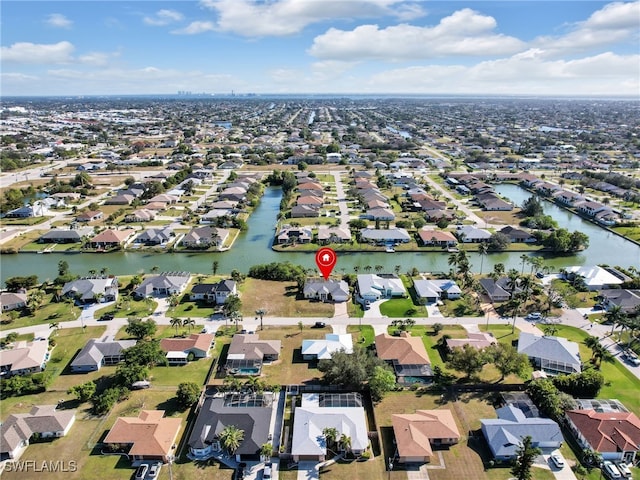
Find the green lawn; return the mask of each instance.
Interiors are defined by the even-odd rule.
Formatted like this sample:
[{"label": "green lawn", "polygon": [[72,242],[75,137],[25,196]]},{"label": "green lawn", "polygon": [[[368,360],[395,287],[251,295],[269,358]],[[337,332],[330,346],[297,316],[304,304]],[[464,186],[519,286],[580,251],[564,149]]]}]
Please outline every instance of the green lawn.
[{"label": "green lawn", "polygon": [[380,305],[380,311],[382,315],[392,318],[411,317],[427,317],[427,312],[425,307],[415,305],[410,297],[406,298],[395,298],[387,300]]},{"label": "green lawn", "polygon": [[20,316],[14,321],[9,322],[9,317],[6,313],[2,317],[2,322],[0,326],[0,331],[5,332],[9,332],[14,329],[29,326],[41,324],[48,324],[54,322],[61,322],[75,320],[79,317],[81,309],[69,303],[63,302],[54,302],[54,294],[45,293],[42,304],[32,315],[25,310],[19,311]]},{"label": "green lawn", "polygon": [[484,332],[488,332],[492,333],[497,340],[501,343],[507,344],[511,344],[519,338],[520,331],[516,327],[512,334],[513,328],[511,324],[491,324],[487,325],[479,325],[479,329]]},{"label": "green lawn", "polygon": [[[347,325],[347,333],[358,334],[361,340],[363,339],[365,340],[358,343],[365,348],[375,343],[375,333],[373,327],[370,325]],[[358,339],[355,336],[354,339]]]},{"label": "green lawn", "polygon": [[136,300],[126,296],[117,303],[97,310],[95,313],[95,319],[105,314],[112,314],[117,318],[133,318],[138,317],[142,318],[151,315],[158,305],[156,301],[150,299]]}]

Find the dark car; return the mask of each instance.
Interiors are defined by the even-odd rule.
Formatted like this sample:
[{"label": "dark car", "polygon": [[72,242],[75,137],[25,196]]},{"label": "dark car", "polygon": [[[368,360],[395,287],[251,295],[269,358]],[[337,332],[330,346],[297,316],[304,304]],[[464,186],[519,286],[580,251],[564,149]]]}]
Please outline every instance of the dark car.
[{"label": "dark car", "polygon": [[327,325],[323,322],[315,322],[315,325],[314,323],[313,328],[323,328]]},{"label": "dark car", "polygon": [[114,314],[103,314],[99,319],[99,321],[110,321],[114,319]]}]

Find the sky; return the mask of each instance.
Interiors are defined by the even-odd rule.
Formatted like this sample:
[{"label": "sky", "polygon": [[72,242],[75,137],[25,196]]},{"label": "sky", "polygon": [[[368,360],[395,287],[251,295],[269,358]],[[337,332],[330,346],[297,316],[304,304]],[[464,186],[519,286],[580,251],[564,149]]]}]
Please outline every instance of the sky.
[{"label": "sky", "polygon": [[3,0],[0,4],[0,95],[85,95],[174,94],[180,91],[216,94],[436,94],[565,96],[640,96],[640,1],[488,1],[311,0],[57,1]]}]

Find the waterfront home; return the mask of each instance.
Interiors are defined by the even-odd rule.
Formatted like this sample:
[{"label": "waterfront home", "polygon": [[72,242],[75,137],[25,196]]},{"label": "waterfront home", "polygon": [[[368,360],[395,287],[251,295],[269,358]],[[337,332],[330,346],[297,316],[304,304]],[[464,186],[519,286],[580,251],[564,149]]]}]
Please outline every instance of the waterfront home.
[{"label": "waterfront home", "polygon": [[76,410],[57,410],[56,405],[39,405],[32,407],[29,413],[17,413],[9,415],[0,426],[0,458],[5,459],[17,460],[27,448],[31,439],[36,435],[39,440],[66,436],[74,423]]},{"label": "waterfront home", "polygon": [[206,226],[201,227],[194,227],[184,236],[181,242],[184,247],[189,248],[208,248],[213,246],[219,248],[226,242],[229,236],[230,232],[228,229]]},{"label": "waterfront home", "polygon": [[70,366],[73,373],[82,373],[100,370],[101,367],[107,365],[115,365],[124,360],[124,350],[136,345],[136,340],[104,340],[90,339],[71,362]]},{"label": "waterfront home", "polygon": [[596,215],[596,213],[600,212],[604,210],[608,210],[607,206],[601,203],[592,201],[586,201],[577,206],[577,211],[587,216],[592,217]]},{"label": "waterfront home", "polygon": [[520,229],[510,226],[505,226],[499,232],[507,236],[512,243],[534,243],[538,240],[530,233]]},{"label": "waterfront home", "polygon": [[320,462],[326,459],[328,451],[327,440],[323,432],[326,428],[334,428],[338,433],[337,437],[338,441],[343,435],[351,440],[351,452],[356,455],[361,455],[368,447],[369,443],[366,417],[360,393],[304,393],[302,397],[301,405],[295,408],[291,453],[295,462],[304,461],[313,461]]},{"label": "waterfront home", "polygon": [[319,243],[325,245],[331,243],[343,243],[351,241],[351,232],[348,226],[343,226],[333,227],[325,225],[320,225],[318,228],[317,238]]},{"label": "waterfront home", "polygon": [[234,453],[236,461],[258,461],[260,457],[260,451],[263,445],[269,443],[272,437],[271,425],[277,403],[272,392],[254,393],[240,393],[230,392],[206,397],[200,409],[187,443],[189,447],[189,457],[196,460],[205,460],[212,457],[225,454],[226,450],[220,438],[222,431],[228,426],[233,426],[243,431],[243,437]]},{"label": "waterfront home", "polygon": [[39,243],[52,243],[61,244],[82,242],[83,238],[93,233],[93,229],[89,227],[90,228],[70,229],[53,229],[40,236],[38,240]]},{"label": "waterfront home", "polygon": [[601,298],[601,302],[605,307],[608,310],[614,307],[620,307],[621,312],[629,314],[633,312],[638,308],[640,308],[640,290],[618,289],[603,289],[598,292],[598,296]]},{"label": "waterfront home", "polygon": [[484,193],[483,194],[479,194],[474,197],[476,202],[483,210],[488,211],[509,211],[513,210],[513,205],[499,197],[496,193]]},{"label": "waterfront home", "polygon": [[117,277],[113,276],[109,277],[102,276],[98,277],[85,277],[65,283],[61,291],[61,295],[73,298],[76,302],[84,304],[92,303],[116,301],[118,297],[118,289],[119,285]]},{"label": "waterfront home", "polygon": [[386,333],[380,334],[375,337],[375,346],[377,356],[390,364],[393,368],[399,384],[410,384],[418,382],[427,383],[433,375],[429,357],[421,338],[411,336],[410,332],[401,332],[399,336],[393,336]]},{"label": "waterfront home", "polygon": [[32,342],[18,341],[12,349],[8,349],[0,350],[0,375],[4,378],[16,375],[24,375],[43,371],[49,356],[48,341],[36,341]]},{"label": "waterfront home", "polygon": [[175,458],[178,434],[181,429],[182,418],[164,418],[164,410],[142,410],[137,417],[119,417],[102,442],[113,451],[123,452],[134,464],[145,461],[160,461],[164,463],[172,462]]},{"label": "waterfront home", "polygon": [[258,334],[235,334],[233,337],[227,353],[225,368],[228,374],[245,376],[252,375],[260,375],[261,370],[263,363],[277,361],[279,357],[282,346],[280,340],[260,340]]},{"label": "waterfront home", "polygon": [[166,357],[169,365],[182,365],[188,363],[188,361],[201,358],[207,358],[210,356],[209,352],[214,342],[214,335],[201,333],[199,334],[192,334],[185,338],[162,338],[160,341],[160,349],[166,353]]},{"label": "waterfront home", "polygon": [[454,280],[448,279],[441,279],[425,280],[422,279],[414,281],[414,288],[419,299],[426,304],[431,303],[435,303],[442,299],[448,299],[450,300],[459,299],[462,293],[461,290]]},{"label": "waterfront home", "polygon": [[457,237],[464,243],[479,243],[489,241],[491,234],[488,230],[483,229],[475,227],[470,225],[464,226],[458,226],[456,232]]},{"label": "waterfront home", "polygon": [[296,201],[296,206],[308,206],[318,208],[323,205],[323,201],[322,197],[308,195],[308,196],[299,197]]},{"label": "waterfront home", "polygon": [[569,428],[575,436],[581,448],[599,453],[603,460],[615,461],[620,460],[630,464],[634,464],[640,452],[640,418],[633,413],[626,411],[598,411],[591,409],[568,410],[565,416]]},{"label": "waterfront home", "polygon": [[301,353],[304,360],[315,360],[330,359],[334,352],[343,351],[349,354],[353,353],[353,339],[351,334],[325,334],[325,339],[309,339],[303,340],[302,344]]},{"label": "waterfront home", "polygon": [[548,418],[528,417],[518,408],[512,405],[508,405],[496,410],[498,419],[481,419],[481,430],[494,459],[500,461],[510,461],[516,458],[523,439],[527,436],[531,437],[533,447],[541,448],[545,454],[553,450],[559,448],[564,440],[559,425],[554,421]]},{"label": "waterfront home", "polygon": [[154,228],[148,229],[139,234],[134,240],[134,244],[149,246],[153,246],[164,245],[170,241],[174,235],[172,227],[166,227],[164,228]]},{"label": "waterfront home", "polygon": [[102,212],[98,210],[89,210],[91,211],[87,211],[80,214],[76,217],[76,221],[81,222],[90,222],[99,220],[103,218],[103,212]]},{"label": "waterfront home", "polygon": [[393,227],[388,229],[365,228],[360,232],[361,241],[380,245],[389,244],[394,244],[407,243],[412,239],[406,229]]},{"label": "waterfront home", "polygon": [[305,283],[303,290],[304,298],[319,300],[323,302],[333,301],[334,302],[344,302],[349,299],[350,293],[348,284],[343,280],[337,280],[331,279],[327,280],[321,279],[308,279]]},{"label": "waterfront home", "polygon": [[0,307],[2,312],[7,312],[13,310],[21,309],[27,306],[27,300],[28,298],[26,293],[14,292],[0,292]]},{"label": "waterfront home", "polygon": [[307,205],[297,205],[292,207],[290,214],[290,218],[315,218],[320,216],[320,212],[318,207],[315,207]]},{"label": "waterfront home", "polygon": [[518,286],[511,286],[510,281],[508,277],[502,277],[496,280],[489,278],[483,278],[478,281],[485,291],[492,303],[499,302],[503,302],[508,300],[511,298],[512,292],[518,294],[522,289]]},{"label": "waterfront home", "polygon": [[609,288],[622,284],[625,281],[604,268],[596,265],[594,266],[574,266],[566,268],[565,278],[572,279],[578,276],[583,277],[587,289],[592,291]]},{"label": "waterfront home", "polygon": [[294,244],[298,243],[302,244],[306,243],[310,243],[313,238],[313,234],[311,228],[307,227],[295,227],[288,225],[283,225],[280,231],[277,236],[277,244]]},{"label": "waterfront home", "polygon": [[194,285],[189,295],[190,300],[195,301],[199,300],[209,303],[214,303],[219,305],[223,304],[230,295],[237,295],[237,283],[234,281],[229,279],[227,280],[221,280],[217,283],[201,283]]},{"label": "waterfront home", "polygon": [[136,231],[130,229],[122,230],[107,229],[93,237],[89,242],[90,247],[98,250],[102,249],[103,250],[118,248],[124,245],[127,241]]},{"label": "waterfront home", "polygon": [[527,355],[537,370],[541,370],[548,374],[563,374],[580,373],[582,364],[579,353],[579,348],[578,344],[561,337],[549,336],[541,336],[521,331],[518,341],[517,351]]},{"label": "waterfront home", "polygon": [[395,414],[391,416],[398,458],[398,462],[403,464],[410,463],[429,463],[433,455],[433,447],[440,449],[445,446],[449,446],[458,443],[461,437],[451,410],[447,409],[437,409],[433,410],[418,410],[412,414]]},{"label": "waterfront home", "polygon": [[51,214],[48,209],[43,202],[37,201],[32,205],[28,205],[21,207],[17,208],[6,213],[5,216],[7,218],[29,218],[43,216]]},{"label": "waterfront home", "polygon": [[418,231],[418,236],[423,246],[430,246],[451,247],[457,245],[457,239],[450,231],[428,229],[426,227]]},{"label": "waterfront home", "polygon": [[146,277],[143,281],[133,292],[134,296],[139,299],[154,296],[169,296],[173,294],[179,294],[184,291],[190,280],[190,272],[164,272],[158,275]]},{"label": "waterfront home", "polygon": [[577,193],[567,190],[561,190],[553,193],[557,203],[571,207],[577,206],[580,203],[585,201],[585,198],[581,195]]},{"label": "waterfront home", "polygon": [[383,274],[379,275],[373,274],[361,274],[357,276],[357,291],[361,300],[373,302],[382,298],[405,297],[407,292],[401,279],[395,275]]}]

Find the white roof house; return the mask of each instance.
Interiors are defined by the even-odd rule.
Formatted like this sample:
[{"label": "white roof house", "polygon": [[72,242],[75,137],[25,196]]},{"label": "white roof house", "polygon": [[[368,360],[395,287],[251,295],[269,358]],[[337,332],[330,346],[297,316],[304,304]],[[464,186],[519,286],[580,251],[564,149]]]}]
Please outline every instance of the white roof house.
[{"label": "white roof house", "polygon": [[589,290],[596,290],[609,287],[608,286],[624,284],[624,281],[600,266],[573,266],[566,269],[567,273],[583,277],[586,285]]},{"label": "white roof house", "polygon": [[351,449],[353,453],[359,454],[365,451],[369,444],[365,411],[360,402],[344,402],[342,407],[340,400],[334,401],[334,397],[339,397],[340,394],[320,394],[310,393],[303,394],[301,406],[295,409],[292,445],[292,454],[295,461],[304,460],[316,460],[323,461],[327,452],[326,440],[322,430],[326,428],[335,428],[338,432],[339,436],[344,435],[351,438]]},{"label": "white roof house", "polygon": [[324,339],[313,339],[303,340],[301,352],[304,359],[330,359],[333,353],[342,350],[349,354],[353,353],[353,340],[351,334],[326,334]]},{"label": "white roof house", "polygon": [[360,297],[366,300],[374,301],[383,298],[389,298],[397,296],[405,296],[407,293],[401,279],[394,275],[387,275],[381,276],[373,274],[362,274],[357,276],[358,284],[358,290]]},{"label": "white roof house", "polygon": [[414,287],[418,296],[428,302],[434,302],[442,298],[454,299],[459,298],[462,293],[456,282],[450,279],[443,280],[414,280]]}]

